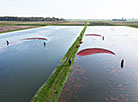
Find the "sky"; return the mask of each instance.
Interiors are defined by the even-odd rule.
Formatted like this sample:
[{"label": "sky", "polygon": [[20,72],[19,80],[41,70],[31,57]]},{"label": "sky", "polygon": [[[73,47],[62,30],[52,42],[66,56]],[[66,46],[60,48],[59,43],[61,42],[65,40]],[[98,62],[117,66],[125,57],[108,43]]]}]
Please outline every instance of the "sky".
[{"label": "sky", "polygon": [[123,17],[128,19],[131,18],[138,18],[138,0],[0,0],[0,16],[24,16],[31,17],[35,16],[40,17],[56,17],[68,19],[104,19],[121,18]]}]

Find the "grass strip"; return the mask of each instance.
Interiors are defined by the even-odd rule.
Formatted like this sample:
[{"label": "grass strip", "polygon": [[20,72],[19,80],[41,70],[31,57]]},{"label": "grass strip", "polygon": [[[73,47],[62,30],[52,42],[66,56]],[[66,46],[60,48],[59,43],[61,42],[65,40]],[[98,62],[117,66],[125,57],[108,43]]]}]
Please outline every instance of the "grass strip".
[{"label": "grass strip", "polygon": [[[67,79],[69,74],[72,67],[73,62],[74,64],[74,59],[79,47],[82,40],[84,34],[88,25],[88,22],[87,22],[84,28],[73,44],[69,49],[65,55],[61,60],[59,63],[59,64],[50,76],[48,80],[41,86],[32,99],[31,102],[57,102],[58,100],[65,83]],[[72,60],[71,64],[69,64],[69,60]]]},{"label": "grass strip", "polygon": [[138,25],[127,25],[127,27],[138,28]]}]

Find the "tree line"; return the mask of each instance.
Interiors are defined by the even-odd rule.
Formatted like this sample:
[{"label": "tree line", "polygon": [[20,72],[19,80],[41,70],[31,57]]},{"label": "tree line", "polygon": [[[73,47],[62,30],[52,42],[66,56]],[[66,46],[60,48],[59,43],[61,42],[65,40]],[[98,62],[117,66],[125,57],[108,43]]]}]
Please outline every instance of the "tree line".
[{"label": "tree line", "polygon": [[62,18],[48,17],[17,17],[7,16],[3,16],[5,17],[0,17],[0,21],[63,21],[66,20]]}]

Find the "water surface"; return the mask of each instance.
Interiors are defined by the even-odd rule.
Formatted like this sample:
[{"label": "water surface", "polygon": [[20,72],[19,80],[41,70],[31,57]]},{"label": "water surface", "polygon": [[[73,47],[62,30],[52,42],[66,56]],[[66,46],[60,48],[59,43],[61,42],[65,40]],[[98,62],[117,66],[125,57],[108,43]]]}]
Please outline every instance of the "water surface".
[{"label": "water surface", "polygon": [[[68,79],[65,85],[60,98],[60,102],[138,102],[138,53],[137,55],[138,47],[138,29],[128,27],[118,26],[105,26],[107,27],[101,26],[95,26],[93,27],[88,27],[85,33],[88,34],[99,34],[105,37],[104,38],[103,40],[102,37],[96,36],[84,36],[83,42],[79,49],[78,53],[79,52],[85,49],[95,48],[106,49],[115,53],[115,55],[107,53],[98,53],[86,54],[86,56],[82,56],[76,55],[74,64]],[[122,59],[124,59],[123,68],[121,67],[121,63]]]},{"label": "water surface", "polygon": [[[12,32],[6,33],[0,35],[0,102],[30,102],[31,99],[34,94],[41,85],[47,80],[49,76],[56,67],[58,63],[75,40],[83,28],[84,27],[80,27],[70,26],[72,27],[66,26],[67,27],[61,26],[47,26],[49,27],[44,27],[26,30]],[[34,39],[24,40],[22,40],[26,38],[46,38],[47,40]],[[6,40],[10,43],[7,47]]]}]

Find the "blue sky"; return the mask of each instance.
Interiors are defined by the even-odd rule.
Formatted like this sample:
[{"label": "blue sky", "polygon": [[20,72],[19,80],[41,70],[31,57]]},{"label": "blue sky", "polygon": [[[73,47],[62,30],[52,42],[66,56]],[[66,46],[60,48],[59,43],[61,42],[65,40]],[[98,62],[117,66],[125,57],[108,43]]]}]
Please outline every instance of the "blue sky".
[{"label": "blue sky", "polygon": [[76,18],[85,19],[90,19],[88,18],[95,19],[101,19],[122,18],[122,17],[129,18],[138,18],[138,8],[137,3],[138,5],[138,0],[0,0],[0,16],[37,16],[52,17],[67,18],[71,18],[78,19]]}]

